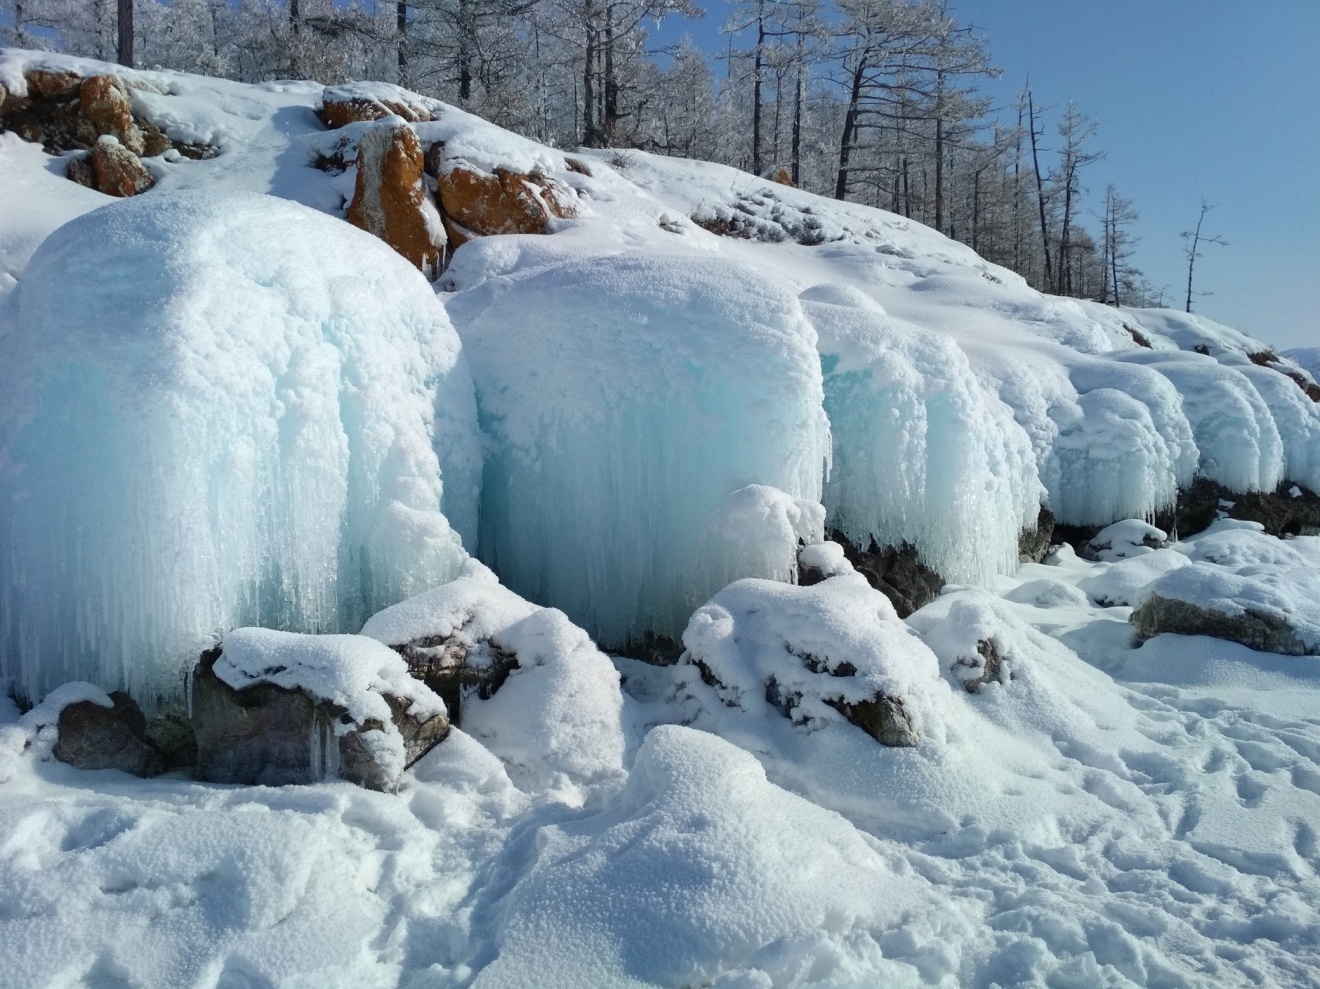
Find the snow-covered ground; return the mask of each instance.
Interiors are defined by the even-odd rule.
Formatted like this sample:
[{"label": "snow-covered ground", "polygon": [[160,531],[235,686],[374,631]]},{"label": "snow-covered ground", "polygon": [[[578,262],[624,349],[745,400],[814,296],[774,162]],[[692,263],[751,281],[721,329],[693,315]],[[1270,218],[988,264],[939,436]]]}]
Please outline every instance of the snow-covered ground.
[{"label": "snow-covered ground", "polygon": [[[64,163],[9,132],[0,136],[0,678],[34,702],[65,681],[88,678],[22,715],[0,689],[0,986],[456,986],[1306,986],[1320,983],[1320,658],[1258,652],[1217,638],[1160,634],[1139,644],[1129,615],[1152,596],[1276,619],[1320,651],[1320,537],[1274,538],[1232,521],[1167,547],[1143,524],[1199,475],[1239,492],[1320,486],[1320,407],[1306,393],[1314,352],[1281,361],[1263,344],[1197,316],[1052,298],[918,223],[776,185],[721,166],[625,152],[570,152],[538,146],[439,103],[415,130],[450,163],[540,173],[570,192],[576,214],[541,234],[477,238],[458,249],[436,285],[342,218],[356,173],[318,170],[365,126],[328,132],[313,113],[322,88],[302,81],[251,86],[172,73],[126,72],[135,111],[178,141],[216,146],[214,159],[147,158],[156,187],[121,203],[64,179]],[[389,643],[455,629],[519,659],[495,696],[465,702],[462,725],[383,794],[336,782],[267,789],[74,770],[52,759],[54,707],[126,687],[148,704],[175,696],[199,649],[240,625],[365,635]],[[905,621],[832,548],[812,548],[822,584],[790,585],[798,542],[818,543],[828,526],[861,545],[909,543],[955,585]],[[1044,505],[1072,526],[1114,523],[1092,562],[1058,549],[1044,564],[1018,565],[1018,537]],[[884,747],[851,721],[873,696],[899,699],[912,745]],[[0,55],[0,84],[21,94],[29,64],[105,72],[103,64],[9,50]],[[683,641],[685,659],[666,668],[603,653],[652,634]]]}]

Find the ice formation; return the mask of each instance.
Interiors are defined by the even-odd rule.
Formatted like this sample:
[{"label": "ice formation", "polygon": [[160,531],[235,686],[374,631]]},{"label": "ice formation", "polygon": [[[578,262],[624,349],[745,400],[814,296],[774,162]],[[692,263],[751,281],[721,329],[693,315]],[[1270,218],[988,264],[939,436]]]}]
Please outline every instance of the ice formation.
[{"label": "ice formation", "polygon": [[676,638],[694,607],[734,576],[757,576],[796,549],[796,535],[784,552],[767,557],[761,540],[753,540],[744,559],[728,560],[729,542],[709,553],[708,526],[728,513],[727,497],[751,483],[778,488],[790,498],[818,502],[830,448],[814,334],[794,297],[748,266],[721,259],[634,253],[584,259],[528,238],[495,238],[463,247],[454,278],[486,279],[451,299],[448,306],[471,362],[483,429],[491,440],[482,493],[480,553],[511,589],[535,601],[560,608],[605,644],[619,646],[650,631]]},{"label": "ice formation", "polygon": [[1284,446],[1270,409],[1244,373],[1206,356],[1188,351],[1141,351],[1126,352],[1123,360],[1151,367],[1170,379],[1181,397],[1183,411],[1192,426],[1200,456],[1198,472],[1234,491],[1272,491],[1284,477]]},{"label": "ice formation", "polygon": [[833,438],[833,466],[824,496],[830,524],[864,550],[873,538],[879,547],[909,542],[933,568],[952,581],[984,580],[1017,567],[1018,531],[1035,525],[1042,493],[1028,439],[996,396],[980,386],[963,352],[952,341],[886,316],[874,302],[868,307],[837,287],[824,285],[804,293],[803,308],[818,332],[826,402]]},{"label": "ice formation", "polygon": [[181,693],[180,673],[229,627],[258,624],[308,632],[355,630],[372,611],[454,576],[465,557],[459,534],[474,540],[480,463],[472,385],[456,337],[424,280],[378,240],[315,212],[271,197],[152,193],[81,216],[47,238],[23,275],[0,386],[6,405],[0,478],[0,669],[34,698],[66,679],[84,678],[149,699]]}]

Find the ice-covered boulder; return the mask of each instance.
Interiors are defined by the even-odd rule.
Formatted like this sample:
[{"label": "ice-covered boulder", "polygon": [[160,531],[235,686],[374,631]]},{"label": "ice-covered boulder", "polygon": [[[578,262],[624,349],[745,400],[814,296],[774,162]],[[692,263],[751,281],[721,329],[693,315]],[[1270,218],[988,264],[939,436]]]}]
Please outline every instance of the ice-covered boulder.
[{"label": "ice-covered boulder", "polygon": [[403,658],[412,674],[445,698],[455,722],[503,760],[515,782],[531,790],[567,781],[574,786],[621,776],[624,744],[619,676],[611,661],[561,612],[536,606],[501,586],[487,570],[473,561],[463,577],[379,612],[366,623],[361,633],[388,645]]},{"label": "ice-covered boulder", "polygon": [[[792,562],[792,552],[766,555],[764,537],[711,539],[711,523],[766,524],[791,539],[794,528],[760,512],[733,512],[729,497],[751,483],[778,489],[791,501],[818,501],[830,447],[815,337],[794,296],[750,267],[720,258],[638,253],[583,258],[555,245],[556,238],[511,237],[476,240],[457,253],[446,278],[466,289],[448,303],[472,366],[483,427],[490,441],[482,497],[481,554],[512,590],[536,602],[560,608],[608,647],[622,647],[652,631],[676,639],[694,608],[733,578],[760,575],[770,558]],[[728,549],[741,543],[751,550],[749,557],[730,560]]]},{"label": "ice-covered boulder", "polygon": [[817,330],[824,377],[825,407],[831,422],[834,464],[823,495],[831,526],[862,552],[874,541],[877,549],[911,545],[925,564],[950,581],[982,580],[1017,568],[1019,531],[1034,526],[1043,494],[1028,438],[996,395],[981,386],[964,353],[949,339],[892,318],[855,289],[825,283],[803,292],[803,309]]},{"label": "ice-covered boulder", "polygon": [[247,627],[228,633],[221,647],[205,652],[193,675],[191,708],[198,750],[198,777],[212,782],[275,785],[312,782],[337,776],[373,790],[393,790],[404,770],[447,736],[450,727],[442,700],[424,684],[411,677],[402,658],[373,639],[354,635],[306,635]]},{"label": "ice-covered boulder", "polygon": [[754,717],[781,715],[808,732],[842,721],[849,721],[886,746],[906,747],[918,744],[931,710],[929,695],[939,676],[934,657],[899,620],[887,598],[870,587],[860,574],[844,572],[813,585],[798,587],[757,579],[744,579],[725,588],[694,614],[682,638],[686,649],[682,661],[693,666],[721,704]]},{"label": "ice-covered boulder", "polygon": [[78,676],[141,698],[182,694],[182,673],[228,628],[255,623],[301,631],[357,630],[368,614],[456,575],[466,557],[459,535],[474,545],[481,459],[472,386],[456,337],[425,279],[381,242],[334,218],[264,195],[154,194],[103,207],[69,223],[46,239],[23,275],[0,380],[0,606],[7,617],[0,635],[0,672],[35,700],[56,684]]}]

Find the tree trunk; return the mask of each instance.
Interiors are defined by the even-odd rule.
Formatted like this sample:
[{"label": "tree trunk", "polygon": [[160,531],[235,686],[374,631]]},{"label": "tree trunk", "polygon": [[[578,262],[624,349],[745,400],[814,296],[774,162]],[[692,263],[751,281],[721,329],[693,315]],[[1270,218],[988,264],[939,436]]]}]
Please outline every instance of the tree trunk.
[{"label": "tree trunk", "polygon": [[409,82],[408,75],[407,30],[407,0],[398,0],[396,7],[397,57],[397,77],[399,86],[407,87]]},{"label": "tree trunk", "polygon": [[936,127],[935,140],[935,229],[941,233],[945,232],[944,227],[945,212],[944,195],[944,136],[942,119],[937,118],[935,122]]},{"label": "tree trunk", "polygon": [[117,59],[120,65],[130,68],[134,67],[134,15],[133,0],[118,0],[117,9]]},{"label": "tree trunk", "polygon": [[850,99],[845,118],[840,150],[834,199],[845,200],[848,182],[848,165],[857,124],[860,100],[860,95],[865,73],[865,60],[859,62],[854,72],[850,92]]},{"label": "tree trunk", "polygon": [[795,185],[801,188],[801,142],[802,120],[803,89],[802,66],[799,60],[796,76],[794,111],[792,131],[792,178]]},{"label": "tree trunk", "polygon": [[1028,93],[1028,109],[1033,161],[1038,197],[1039,214],[1044,261],[1044,283],[1047,287],[1052,284],[1053,279],[1042,179],[1039,167],[1037,136],[1034,121],[1034,104],[1030,93]]},{"label": "tree trunk", "polygon": [[764,2],[758,4],[757,25],[757,39],[754,60],[753,111],[753,126],[752,171],[759,176],[764,169],[762,150],[762,93],[763,49],[765,36],[764,15]]}]

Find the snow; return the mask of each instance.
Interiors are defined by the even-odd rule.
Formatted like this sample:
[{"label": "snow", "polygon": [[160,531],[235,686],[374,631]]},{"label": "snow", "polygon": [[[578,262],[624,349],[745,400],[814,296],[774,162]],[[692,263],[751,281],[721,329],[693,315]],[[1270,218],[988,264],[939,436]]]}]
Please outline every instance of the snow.
[{"label": "snow", "polygon": [[675,725],[651,731],[638,753],[626,786],[596,813],[547,825],[518,841],[505,856],[530,858],[504,900],[496,940],[500,953],[473,983],[474,988],[685,985],[756,986],[787,984],[809,971],[816,984],[848,984],[858,979],[891,984],[911,983],[918,972],[948,973],[953,960],[918,929],[908,940],[877,938],[878,930],[897,928],[908,911],[931,898],[925,884],[836,815],[772,786],[755,759],[713,736]]},{"label": "snow", "polygon": [[470,689],[462,697],[462,728],[503,760],[513,781],[526,790],[560,789],[566,800],[582,800],[583,787],[617,779],[622,773],[625,740],[621,717],[622,700],[617,671],[584,631],[573,625],[561,611],[536,607],[500,585],[486,569],[472,560],[465,576],[380,612],[367,622],[362,633],[390,646],[412,642],[429,645],[444,642],[465,652],[467,665],[479,668],[492,665],[492,650],[515,659],[518,665],[494,694],[487,698]]},{"label": "snow", "polygon": [[775,717],[777,707],[786,708],[790,721],[809,732],[844,720],[832,702],[856,703],[882,696],[900,700],[918,734],[941,734],[935,702],[927,696],[941,687],[935,661],[898,619],[887,597],[871,588],[860,574],[843,574],[807,588],[750,578],[730,585],[694,613],[683,636],[686,663],[700,664],[703,679],[710,674],[718,682],[712,687],[722,705],[761,719]]},{"label": "snow", "polygon": [[[480,555],[513,591],[562,610],[604,643],[618,647],[649,632],[676,638],[695,605],[735,576],[781,576],[797,541],[767,554],[765,535],[748,539],[741,529],[711,545],[709,527],[730,521],[729,495],[752,483],[777,488],[791,499],[819,501],[830,446],[813,331],[794,296],[745,265],[727,261],[635,252],[589,258],[555,249],[552,237],[503,237],[465,244],[448,276],[456,285],[479,284],[450,298],[448,306],[472,368],[483,430],[490,441],[482,494]],[[790,537],[787,520],[773,528]]]},{"label": "snow", "polygon": [[258,628],[239,628],[224,637],[222,654],[213,667],[215,674],[232,689],[241,690],[264,682],[288,690],[303,690],[316,699],[343,708],[353,725],[338,722],[334,728],[339,735],[373,720],[383,723],[388,734],[394,722],[384,694],[409,702],[404,712],[422,722],[445,712],[443,701],[422,683],[411,676],[402,657],[376,640],[362,635],[309,635]]},{"label": "snow", "polygon": [[1111,563],[1155,552],[1167,544],[1168,534],[1153,525],[1140,519],[1125,519],[1113,523],[1103,528],[1085,544],[1084,550],[1087,556],[1101,562]]},{"label": "snow", "polygon": [[181,694],[180,674],[228,628],[256,623],[301,631],[355,630],[370,612],[454,576],[466,556],[458,534],[474,540],[480,459],[471,382],[454,333],[421,276],[376,239],[303,207],[267,197],[152,193],[75,218],[46,240],[23,275],[0,381],[6,409],[0,440],[6,469],[0,475],[0,589],[6,612],[0,670],[34,699],[68,678],[84,678],[149,699]]},{"label": "snow", "polygon": [[[61,163],[0,134],[0,274],[1,683],[43,704],[25,716],[0,690],[0,981],[37,986],[895,985],[1255,986],[1320,984],[1320,670],[1313,658],[1276,656],[1210,638],[1161,634],[1138,646],[1129,615],[1147,589],[1199,581],[1192,597],[1272,607],[1313,634],[1320,539],[1266,537],[1256,525],[1221,520],[1198,537],[1145,552],[1146,525],[1198,472],[1242,491],[1314,483],[1320,427],[1301,387],[1265,366],[1265,345],[1198,316],[1051,298],[930,229],[881,211],[824,200],[715,165],[605,150],[572,159],[437,103],[419,133],[479,168],[539,169],[576,193],[580,212],[544,237],[499,237],[464,245],[437,287],[460,336],[423,281],[371,238],[263,192],[339,217],[354,175],[313,169],[314,156],[357,132],[326,133],[313,115],[322,87],[288,80],[252,86],[168,72],[127,72],[137,110],[179,139],[215,144],[215,159],[151,159],[156,188],[43,237],[107,200],[60,177]],[[248,676],[285,676],[370,706],[370,681],[399,673],[391,645],[439,636],[516,655],[519,667],[492,698],[466,697],[459,728],[381,795],[334,780],[301,787],[234,787],[76,771],[48,758],[57,706],[125,684],[145,701],[180,689],[174,674],[223,633]],[[903,624],[822,536],[821,504],[858,534],[910,540],[958,582]],[[1066,547],[1015,570],[1012,549],[1042,501],[1066,523],[1108,526],[1112,562],[1083,560]],[[825,701],[885,689],[903,697],[922,734],[914,748],[883,748]],[[679,634],[723,686],[708,685],[692,662],[653,667],[600,651],[647,627]],[[27,63],[105,71],[102,63],[6,50],[0,78],[18,92]],[[742,217],[767,241],[719,237],[692,221]],[[765,700],[768,675],[802,693],[791,720]],[[235,625],[296,625],[366,635],[309,639]],[[40,590],[54,578],[87,581],[75,607]],[[799,556],[829,578],[809,588],[786,583]],[[370,541],[371,588],[340,553]],[[386,593],[375,576],[382,559],[404,568]]]},{"label": "snow", "polygon": [[1320,346],[1295,348],[1283,352],[1282,356],[1291,360],[1310,374],[1314,381],[1320,373]]}]

